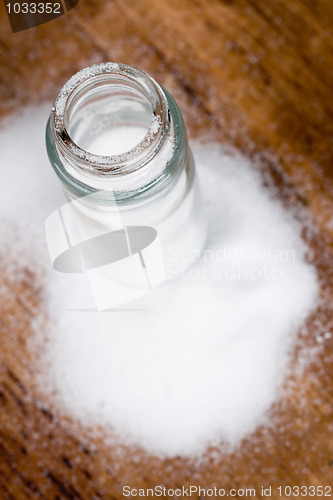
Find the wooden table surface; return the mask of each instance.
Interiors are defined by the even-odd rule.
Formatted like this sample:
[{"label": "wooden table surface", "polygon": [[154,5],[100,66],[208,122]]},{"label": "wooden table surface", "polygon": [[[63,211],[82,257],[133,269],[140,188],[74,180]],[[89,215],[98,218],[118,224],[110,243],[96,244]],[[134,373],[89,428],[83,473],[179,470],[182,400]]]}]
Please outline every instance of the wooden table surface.
[{"label": "wooden table surface", "polygon": [[[53,98],[64,81],[80,68],[91,63],[111,60],[137,66],[148,72],[171,91],[181,106],[191,137],[198,135],[220,140],[236,146],[252,157],[260,151],[265,178],[277,186],[279,196],[286,207],[300,209],[312,218],[314,228],[303,233],[313,251],[312,259],[320,276],[322,303],[307,323],[295,354],[304,346],[315,349],[317,331],[333,331],[332,299],[333,277],[333,0],[213,0],[82,0],[77,6],[60,19],[13,35],[2,3],[0,7],[0,116],[4,117],[24,104]],[[261,485],[333,485],[333,417],[332,395],[333,383],[332,354],[333,338],[327,340],[301,376],[287,378],[282,398],[272,409],[272,427],[258,429],[255,435],[244,441],[240,452],[230,454],[217,450],[208,450],[203,464],[178,458],[162,460],[139,451],[109,449],[101,439],[92,439],[87,429],[78,430],[69,418],[59,419],[49,403],[41,397],[36,386],[34,362],[26,348],[31,321],[38,312],[43,293],[29,270],[23,268],[20,280],[12,283],[4,270],[0,274],[0,499],[122,499],[122,487],[125,483],[138,488],[161,484],[171,487],[199,483],[203,487],[256,488],[259,493]]]}]

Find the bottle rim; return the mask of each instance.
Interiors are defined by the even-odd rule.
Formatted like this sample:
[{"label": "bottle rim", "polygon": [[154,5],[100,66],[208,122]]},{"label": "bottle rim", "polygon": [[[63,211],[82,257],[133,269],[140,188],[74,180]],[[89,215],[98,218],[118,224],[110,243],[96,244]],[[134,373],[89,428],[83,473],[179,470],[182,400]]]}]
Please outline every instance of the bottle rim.
[{"label": "bottle rim", "polygon": [[[139,69],[122,64],[112,63],[99,63],[83,69],[72,76],[60,90],[54,102],[51,123],[59,148],[65,156],[69,158],[82,168],[89,171],[99,172],[105,175],[121,175],[125,173],[134,171],[140,168],[140,163],[132,160],[141,157],[144,150],[146,157],[148,149],[155,149],[161,147],[170,123],[170,115],[163,91],[155,80]],[[153,118],[152,122],[143,139],[135,146],[124,153],[113,155],[102,155],[90,153],[81,147],[73,140],[69,128],[69,120],[70,112],[77,102],[93,87],[97,85],[112,85],[116,82],[133,88],[145,97],[151,106]]]},{"label": "bottle rim", "polygon": [[[179,108],[170,94],[151,77],[139,69],[122,64],[114,63],[101,63],[82,69],[67,81],[56,97],[46,129],[46,143],[48,155],[51,163],[56,172],[63,182],[74,192],[80,195],[85,195],[97,190],[87,183],[80,180],[67,171],[65,164],[69,163],[84,172],[95,176],[107,178],[128,174],[137,173],[147,164],[156,153],[162,149],[168,139],[170,130],[173,129],[174,139],[172,155],[161,175],[146,185],[140,188],[140,192],[159,182],[162,178],[166,178],[179,162],[182,153],[187,143],[184,123]],[[75,143],[68,130],[68,111],[74,101],[97,83],[113,84],[114,80],[120,78],[123,83],[132,85],[145,96],[151,105],[153,120],[145,136],[140,143],[125,153],[109,156],[92,154],[85,150]]]}]

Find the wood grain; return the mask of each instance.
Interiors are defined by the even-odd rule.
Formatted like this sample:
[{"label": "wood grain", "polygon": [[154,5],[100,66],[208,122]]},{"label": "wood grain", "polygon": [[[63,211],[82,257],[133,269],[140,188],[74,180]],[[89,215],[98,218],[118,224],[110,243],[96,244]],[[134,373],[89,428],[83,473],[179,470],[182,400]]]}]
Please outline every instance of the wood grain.
[{"label": "wood grain", "polygon": [[[0,115],[4,117],[25,104],[53,98],[63,82],[82,66],[105,60],[119,61],[145,69],[171,91],[181,107],[191,135],[217,139],[236,146],[251,156],[260,155],[264,178],[285,205],[312,220],[312,226],[304,231],[304,237],[311,247],[321,284],[322,303],[301,331],[295,357],[305,348],[316,350],[318,331],[333,331],[332,299],[333,283],[333,173],[333,5],[331,0],[205,0],[114,1],[82,0],[67,16],[28,31],[12,34],[2,3],[0,9]],[[0,274],[0,383],[0,499],[115,499],[122,498],[122,485],[127,484],[137,488],[161,484],[172,488],[180,485],[197,484],[207,488],[218,485],[224,488],[256,488],[259,493],[261,485],[333,485],[333,370],[332,339],[327,341],[303,375],[287,378],[282,398],[271,411],[272,426],[262,428],[243,442],[240,450],[231,454],[223,450],[208,450],[202,463],[178,458],[162,460],[138,450],[108,447],[101,436],[97,438],[54,408],[51,401],[40,393],[36,384],[36,364],[27,348],[33,318],[40,314],[43,291],[30,271],[17,265],[17,277],[13,283],[3,268]]]}]

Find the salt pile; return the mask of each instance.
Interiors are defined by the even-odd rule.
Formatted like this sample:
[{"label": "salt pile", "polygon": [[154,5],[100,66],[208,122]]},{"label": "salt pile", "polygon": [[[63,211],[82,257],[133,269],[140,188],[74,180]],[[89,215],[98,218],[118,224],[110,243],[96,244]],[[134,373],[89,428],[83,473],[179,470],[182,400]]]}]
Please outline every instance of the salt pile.
[{"label": "salt pile", "polygon": [[[201,260],[179,279],[162,286],[150,294],[113,312],[99,313],[67,310],[74,300],[79,305],[86,297],[86,290],[69,275],[57,274],[50,269],[44,235],[44,221],[50,212],[64,203],[61,187],[44,153],[44,129],[49,108],[28,109],[22,116],[10,122],[0,133],[1,168],[0,179],[1,246],[10,241],[12,253],[23,262],[29,252],[38,256],[33,264],[46,272],[45,296],[50,322],[43,354],[40,383],[44,390],[53,391],[58,403],[71,415],[88,424],[103,424],[107,432],[112,430],[125,442],[141,446],[150,452],[165,456],[200,454],[209,445],[223,441],[234,447],[267,418],[267,412],[277,398],[287,368],[288,358],[299,328],[317,303],[318,291],[315,269],[304,261],[307,249],[300,236],[301,228],[262,186],[260,176],[248,160],[238,155],[229,155],[217,144],[205,145],[195,144],[194,151],[211,229],[207,248]],[[37,332],[32,347],[37,353],[47,332]]]}]

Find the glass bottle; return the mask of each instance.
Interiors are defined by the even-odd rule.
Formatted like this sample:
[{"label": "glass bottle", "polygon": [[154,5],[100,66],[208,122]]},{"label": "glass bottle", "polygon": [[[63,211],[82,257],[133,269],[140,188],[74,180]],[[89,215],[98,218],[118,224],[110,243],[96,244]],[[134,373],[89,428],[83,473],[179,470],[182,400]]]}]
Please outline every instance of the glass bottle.
[{"label": "glass bottle", "polygon": [[75,206],[91,227],[102,231],[103,225],[110,231],[119,229],[119,213],[125,226],[153,228],[157,233],[161,245],[166,279],[177,278],[200,254],[206,241],[207,227],[196,178],[194,161],[189,146],[181,113],[172,96],[152,78],[140,70],[123,64],[103,63],[83,69],[69,79],[57,96],[46,128],[46,142],[48,155],[52,166],[62,182],[69,201],[81,200]]}]

